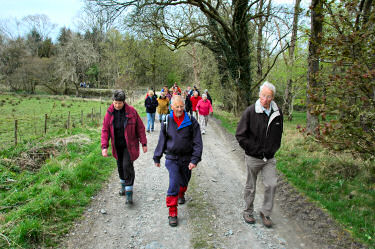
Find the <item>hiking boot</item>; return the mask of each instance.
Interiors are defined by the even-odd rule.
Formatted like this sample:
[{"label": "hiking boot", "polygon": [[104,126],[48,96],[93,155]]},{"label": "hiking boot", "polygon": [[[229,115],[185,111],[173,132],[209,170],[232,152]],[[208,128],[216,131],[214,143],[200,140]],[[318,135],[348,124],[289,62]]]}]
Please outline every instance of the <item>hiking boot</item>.
[{"label": "hiking boot", "polygon": [[264,226],[268,227],[266,228],[271,228],[272,226],[272,221],[270,217],[269,216],[265,216],[261,211],[260,214],[260,215],[262,219]]},{"label": "hiking boot", "polygon": [[253,214],[244,213],[243,216],[244,219],[246,223],[250,224],[254,224],[255,223],[255,219],[253,215]]},{"label": "hiking boot", "polygon": [[185,196],[180,197],[178,199],[178,203],[180,204],[184,204],[186,200],[185,201]]},{"label": "hiking boot", "polygon": [[125,190],[125,184],[123,183],[121,183],[121,190],[120,188],[119,194],[120,196],[124,196],[126,191]]},{"label": "hiking boot", "polygon": [[178,225],[178,221],[177,216],[170,216],[168,217],[169,223],[169,225],[173,227],[176,227]]},{"label": "hiking boot", "polygon": [[133,192],[131,191],[126,191],[126,200],[125,204],[133,204],[133,200],[132,196]]}]

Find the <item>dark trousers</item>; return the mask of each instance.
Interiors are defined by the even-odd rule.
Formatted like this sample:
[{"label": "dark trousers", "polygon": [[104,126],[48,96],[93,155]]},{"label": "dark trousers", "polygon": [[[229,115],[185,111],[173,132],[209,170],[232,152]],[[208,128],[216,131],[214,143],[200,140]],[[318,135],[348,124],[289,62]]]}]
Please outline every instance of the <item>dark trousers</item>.
[{"label": "dark trousers", "polygon": [[130,159],[130,155],[126,147],[116,147],[116,149],[118,157],[117,164],[119,176],[120,179],[125,181],[125,186],[133,186],[134,182],[135,174],[133,163]]},{"label": "dark trousers", "polygon": [[188,158],[179,158],[175,160],[173,160],[166,158],[166,167],[169,172],[169,186],[167,194],[169,196],[177,196],[180,190],[180,186],[183,187],[187,187],[191,177],[191,170],[189,170],[188,166],[190,162],[190,157],[186,157]]}]

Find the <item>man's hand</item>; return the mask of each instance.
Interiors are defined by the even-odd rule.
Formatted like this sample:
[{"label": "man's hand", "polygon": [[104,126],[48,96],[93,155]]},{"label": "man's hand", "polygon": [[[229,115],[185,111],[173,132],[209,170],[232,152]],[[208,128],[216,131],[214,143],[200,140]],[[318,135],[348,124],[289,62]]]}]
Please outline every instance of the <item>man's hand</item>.
[{"label": "man's hand", "polygon": [[108,149],[106,148],[107,149],[102,149],[102,156],[104,157],[108,157]]},{"label": "man's hand", "polygon": [[147,146],[142,146],[143,152],[144,153],[148,152],[147,151]]},{"label": "man's hand", "polygon": [[189,166],[189,170],[191,170],[196,167],[196,164],[190,163],[189,164],[188,168]]},{"label": "man's hand", "polygon": [[160,163],[155,163],[156,168],[157,167],[160,167]]}]

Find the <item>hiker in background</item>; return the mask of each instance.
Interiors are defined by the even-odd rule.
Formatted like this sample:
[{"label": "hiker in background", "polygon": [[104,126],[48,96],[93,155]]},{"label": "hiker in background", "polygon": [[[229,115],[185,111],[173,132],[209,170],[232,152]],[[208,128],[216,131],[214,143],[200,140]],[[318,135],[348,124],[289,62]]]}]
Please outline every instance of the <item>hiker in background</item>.
[{"label": "hiker in background", "polygon": [[183,100],[184,98],[185,111],[191,116],[193,112],[192,111],[192,104],[190,98],[191,98],[189,94],[188,95],[188,90],[187,90],[182,93]]},{"label": "hiker in background", "polygon": [[190,99],[192,104],[192,108],[193,114],[198,121],[198,112],[196,108],[197,104],[198,104],[199,100],[203,99],[199,96],[197,91],[195,91],[194,90],[193,95]]},{"label": "hiker in background", "polygon": [[158,105],[158,102],[153,90],[149,90],[148,95],[149,96],[145,99],[145,103],[147,118],[147,132],[152,132],[154,131],[154,127],[155,115],[156,109]]},{"label": "hiker in background", "polygon": [[245,152],[245,159],[247,170],[247,177],[244,194],[245,204],[243,215],[245,222],[252,224],[256,222],[253,214],[254,210],[254,201],[255,197],[257,176],[260,171],[262,172],[264,188],[264,198],[263,205],[259,213],[265,227],[272,227],[272,222],[270,216],[272,211],[277,183],[276,164],[276,159],[273,157],[280,146],[283,129],[283,116],[281,111],[273,100],[275,96],[276,90],[274,85],[266,81],[260,86],[259,98],[256,102],[247,108],[243,113],[238,125],[236,133],[236,138]]},{"label": "hiker in background", "polygon": [[101,135],[101,140],[102,156],[107,157],[108,155],[109,139],[111,140],[112,154],[116,159],[121,186],[120,192],[119,193],[121,196],[126,195],[126,204],[133,204],[133,186],[135,177],[134,162],[139,156],[139,144],[142,144],[143,153],[147,153],[147,142],[144,125],[136,110],[125,102],[125,93],[121,90],[116,90],[113,95],[113,103],[110,105],[104,118]]},{"label": "hiker in background", "polygon": [[156,166],[160,168],[160,160],[164,152],[166,155],[165,165],[169,173],[169,186],[166,199],[166,204],[169,209],[169,215],[168,217],[170,226],[177,226],[178,222],[177,215],[177,205],[185,203],[185,195],[191,175],[191,170],[196,167],[201,160],[203,145],[199,124],[194,117],[189,117],[184,110],[184,101],[181,95],[175,95],[172,99],[172,111],[166,118],[166,122],[162,124],[158,143],[154,152],[153,160]]},{"label": "hiker in background", "polygon": [[[213,107],[213,102],[211,97],[209,93],[208,94],[208,89],[205,89],[204,92],[205,95],[206,93],[207,97],[207,98],[210,102]],[[203,95],[202,96],[203,98]]]},{"label": "hiker in background", "polygon": [[209,114],[213,112],[213,110],[212,106],[210,102],[207,98],[207,96],[206,94],[202,94],[202,99],[198,101],[198,103],[196,108],[199,114],[199,121],[202,134],[205,134],[208,121]]},{"label": "hiker in background", "polygon": [[158,103],[157,111],[159,116],[159,119],[160,123],[164,122],[165,120],[166,115],[169,113],[169,100],[166,96],[165,92],[161,92],[160,97],[157,99]]}]

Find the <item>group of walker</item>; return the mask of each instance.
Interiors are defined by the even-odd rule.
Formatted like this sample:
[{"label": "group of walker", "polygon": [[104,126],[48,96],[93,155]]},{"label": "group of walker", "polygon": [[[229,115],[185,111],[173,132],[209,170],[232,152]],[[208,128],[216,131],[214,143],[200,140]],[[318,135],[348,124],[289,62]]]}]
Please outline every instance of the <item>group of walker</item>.
[{"label": "group of walker", "polygon": [[149,134],[154,131],[155,114],[157,111],[159,118],[159,122],[161,123],[165,121],[167,116],[172,110],[171,100],[174,96],[179,95],[182,97],[184,104],[184,109],[189,116],[193,115],[197,121],[199,120],[201,131],[202,134],[205,134],[209,115],[213,113],[212,103],[212,99],[207,90],[207,88],[200,97],[200,92],[196,86],[192,89],[188,86],[186,90],[182,91],[180,87],[175,83],[173,87],[170,89],[165,85],[161,90],[158,98],[154,90],[149,90],[146,96],[144,104],[146,108],[147,118],[147,126],[146,130]]},{"label": "group of walker", "polygon": [[[146,97],[145,108],[159,108],[159,118],[161,125],[158,143],[154,152],[153,160],[156,167],[160,167],[160,160],[165,153],[165,165],[169,173],[169,185],[166,198],[166,205],[169,209],[168,221],[170,226],[176,227],[178,223],[178,204],[185,204],[185,195],[191,175],[191,170],[195,168],[202,158],[203,145],[201,134],[204,134],[208,116],[212,109],[211,102],[207,100],[207,95],[198,100],[192,99],[191,110],[186,110],[187,100],[191,93],[190,99],[200,97],[198,90],[188,94],[189,89],[180,95],[181,90],[174,86],[172,95],[166,88],[156,100],[158,105],[146,105],[152,102],[155,94],[152,90]],[[272,227],[270,216],[272,211],[277,181],[275,153],[280,147],[283,128],[283,116],[281,111],[273,100],[276,92],[275,86],[268,82],[264,82],[260,88],[258,100],[244,111],[237,128],[236,138],[246,154],[245,160],[247,169],[247,178],[244,192],[245,206],[243,217],[246,223],[255,224],[254,211],[254,204],[257,175],[262,172],[265,189],[263,206],[259,212],[263,223],[267,227]],[[142,145],[143,152],[147,153],[147,139],[144,125],[136,110],[125,102],[125,93],[121,90],[115,90],[113,97],[113,102],[108,109],[104,118],[101,138],[102,156],[108,156],[109,139],[111,141],[112,155],[116,158],[121,185],[120,194],[126,196],[126,204],[133,204],[134,162],[139,156],[139,144]],[[146,130],[150,132],[155,129],[152,123],[148,123]],[[197,109],[199,113],[200,125],[197,120],[196,115],[192,115]],[[151,120],[156,115],[150,115]],[[197,102],[194,110],[194,101]],[[171,95],[170,100],[167,95]]]}]

